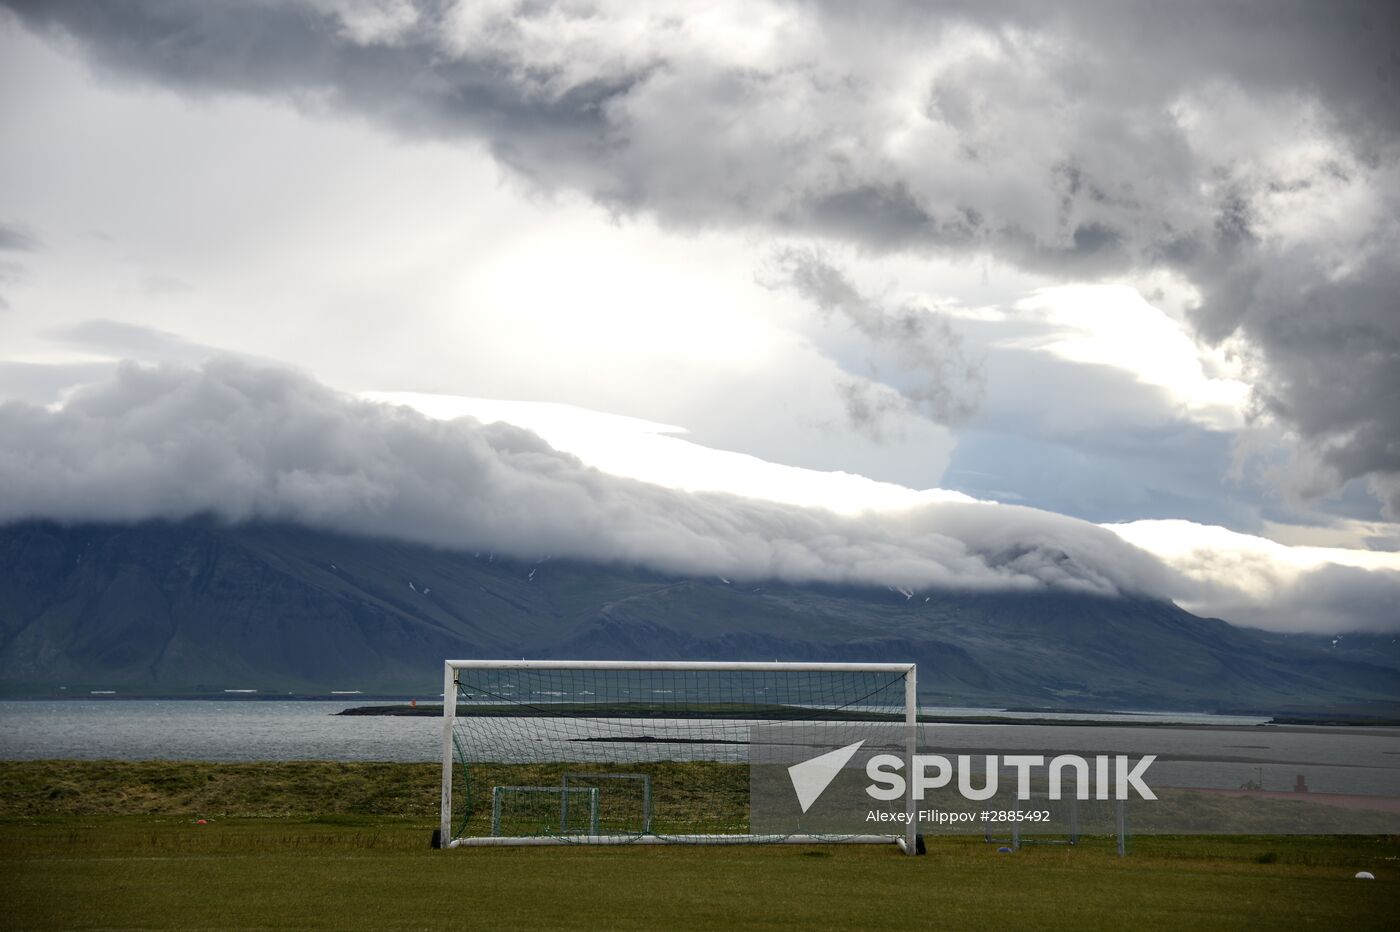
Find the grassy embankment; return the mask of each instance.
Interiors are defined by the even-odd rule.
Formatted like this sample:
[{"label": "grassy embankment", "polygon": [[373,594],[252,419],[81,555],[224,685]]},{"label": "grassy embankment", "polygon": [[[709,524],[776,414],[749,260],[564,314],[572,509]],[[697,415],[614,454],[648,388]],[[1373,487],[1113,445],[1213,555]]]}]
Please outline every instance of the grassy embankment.
[{"label": "grassy embankment", "polygon": [[[664,928],[824,928],[985,927],[1015,924],[1036,928],[1389,927],[1400,906],[1400,838],[1136,838],[1131,858],[1118,860],[1107,843],[1068,848],[1027,848],[1011,856],[967,838],[933,839],[928,858],[907,858],[886,847],[582,848],[432,851],[426,846],[437,808],[438,769],[432,765],[302,763],[264,764],[0,762],[0,928]],[[704,800],[721,816],[747,800],[741,771],[691,783],[716,787]],[[1374,883],[1351,879],[1358,869],[1376,874]],[[508,779],[533,780],[545,774],[514,773]]]}]

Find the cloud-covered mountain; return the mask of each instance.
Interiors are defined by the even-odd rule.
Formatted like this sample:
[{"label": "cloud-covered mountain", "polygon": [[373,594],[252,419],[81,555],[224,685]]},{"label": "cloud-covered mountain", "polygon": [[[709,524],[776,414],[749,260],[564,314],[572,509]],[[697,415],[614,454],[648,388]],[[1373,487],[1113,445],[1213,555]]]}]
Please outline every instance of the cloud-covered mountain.
[{"label": "cloud-covered mountain", "polygon": [[[672,576],[723,577],[743,582],[889,587],[922,595],[937,591],[1085,594],[1184,601],[1203,611],[1221,603],[1239,610],[1236,620],[1264,627],[1312,630],[1384,629],[1392,616],[1379,607],[1400,596],[1400,572],[1335,568],[1291,575],[1297,587],[1227,587],[1231,567],[1212,574],[1210,554],[1191,554],[1172,565],[1095,524],[1029,508],[964,500],[929,500],[912,493],[909,507],[850,513],[711,492],[686,492],[602,472],[554,448],[531,431],[467,417],[438,421],[409,408],[348,397],[290,370],[224,357],[199,368],[120,366],[114,378],[82,388],[57,408],[10,401],[0,407],[0,521],[133,522],[213,516],[227,522],[287,522],[325,530],[530,560],[557,558],[637,568]],[[1241,554],[1237,572],[1258,576],[1272,567],[1265,555]]]},{"label": "cloud-covered mountain", "polygon": [[1103,594],[1138,593],[1166,596],[1174,576],[1150,556],[1095,525],[1021,507],[947,502],[896,514],[849,516],[720,494],[691,494],[605,474],[553,449],[535,434],[506,424],[432,420],[411,409],[354,400],[291,371],[224,359],[194,368],[122,366],[113,380],[84,388],[57,410],[15,402],[0,404],[0,520],[133,521],[212,514],[230,521],[275,520],[472,551],[489,550],[531,559],[552,556],[643,567],[663,573],[840,584],[1037,591],[1050,588]]}]

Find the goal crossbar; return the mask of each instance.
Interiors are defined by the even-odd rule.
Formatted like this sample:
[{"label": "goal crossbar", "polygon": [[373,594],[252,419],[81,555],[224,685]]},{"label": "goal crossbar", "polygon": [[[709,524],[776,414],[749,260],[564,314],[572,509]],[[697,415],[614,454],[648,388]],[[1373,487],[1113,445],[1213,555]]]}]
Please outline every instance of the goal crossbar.
[{"label": "goal crossbar", "polygon": [[860,672],[913,673],[917,665],[910,663],[777,662],[638,661],[488,660],[446,660],[445,667],[450,676],[452,670],[471,669],[531,669],[699,671],[802,672]]}]

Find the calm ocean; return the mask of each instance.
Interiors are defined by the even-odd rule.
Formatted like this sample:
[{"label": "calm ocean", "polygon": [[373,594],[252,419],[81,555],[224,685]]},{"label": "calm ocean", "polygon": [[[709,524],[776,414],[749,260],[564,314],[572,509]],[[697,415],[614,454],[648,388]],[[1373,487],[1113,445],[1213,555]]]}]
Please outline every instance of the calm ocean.
[{"label": "calm ocean", "polygon": [[274,760],[333,760],[426,761],[440,758],[441,720],[431,717],[339,716],[335,713],[365,702],[144,700],[0,701],[0,759],[66,758],[79,759],[249,761]]},{"label": "calm ocean", "polygon": [[[313,760],[426,762],[440,759],[440,720],[434,717],[340,716],[335,713],[361,703],[310,701],[73,700],[0,702],[0,759],[70,758],[79,759],[250,761]],[[1400,795],[1400,727],[1277,726],[1238,717],[1142,713],[1108,717],[1113,723],[1094,727],[1056,724],[957,724],[925,726],[923,740],[929,749],[942,753],[1089,752],[1158,755],[1153,777],[1164,784],[1233,787],[1252,780],[1274,789],[1290,789],[1301,772],[1314,792]],[[541,747],[501,749],[506,758],[534,759]],[[649,720],[644,727],[652,734],[665,734],[666,721]],[[605,753],[603,746],[572,746],[573,754]],[[734,722],[736,739],[745,736],[747,723]],[[654,752],[659,759],[667,756],[663,742]],[[744,751],[737,746],[728,752],[740,760]]]}]

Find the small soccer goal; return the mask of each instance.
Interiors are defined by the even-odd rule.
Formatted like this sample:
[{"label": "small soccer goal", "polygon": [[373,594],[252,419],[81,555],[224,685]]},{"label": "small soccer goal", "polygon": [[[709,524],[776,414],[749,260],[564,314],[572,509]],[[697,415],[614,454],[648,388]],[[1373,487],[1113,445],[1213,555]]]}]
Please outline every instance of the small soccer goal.
[{"label": "small soccer goal", "polygon": [[491,838],[555,837],[582,841],[587,836],[641,836],[650,833],[651,777],[642,773],[564,772],[560,786],[492,786],[491,791]]},{"label": "small soccer goal", "polygon": [[651,832],[651,805],[652,787],[650,774],[643,773],[591,772],[575,771],[562,774],[562,787],[566,789],[589,789],[597,794],[598,800],[594,834],[623,835],[643,835]]},{"label": "small soccer goal", "polygon": [[599,835],[600,828],[599,790],[595,787],[494,786],[492,790],[492,808],[491,837],[558,835],[562,837],[572,836]]},{"label": "small soccer goal", "polygon": [[[916,852],[915,824],[889,828],[890,834],[833,835],[756,833],[749,826],[750,731],[756,725],[841,722],[884,722],[900,729],[907,766],[916,750],[916,672],[913,664],[563,661],[449,661],[445,664],[441,816],[438,839],[442,846],[581,844],[897,843],[911,854]],[[905,810],[915,811],[911,787]]]},{"label": "small soccer goal", "polygon": [[1129,840],[1126,799],[1079,799],[1074,784],[1066,784],[1057,798],[1052,798],[1044,786],[1033,786],[1028,799],[1022,799],[1014,792],[1005,792],[986,804],[988,811],[1012,814],[1006,822],[984,823],[984,840],[989,843],[1005,844],[1017,851],[1024,846],[1053,845],[1076,846],[1106,842],[1112,842],[1119,856],[1126,856]]}]

